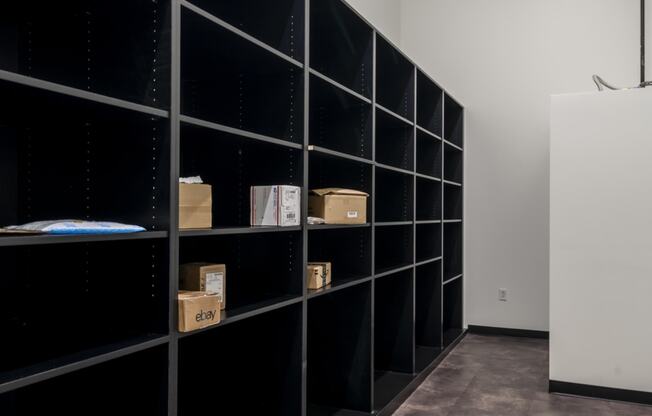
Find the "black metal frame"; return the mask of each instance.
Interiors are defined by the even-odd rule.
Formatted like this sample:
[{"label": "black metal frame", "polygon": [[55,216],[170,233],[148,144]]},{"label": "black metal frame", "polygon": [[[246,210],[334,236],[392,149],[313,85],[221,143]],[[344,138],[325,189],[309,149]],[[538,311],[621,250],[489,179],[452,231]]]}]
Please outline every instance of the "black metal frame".
[{"label": "black metal frame", "polygon": [[[463,180],[464,108],[455,99],[342,0],[283,0],[264,13],[268,26],[255,24],[258,14],[241,9],[253,1],[232,0],[216,3],[182,0],[132,1],[140,14],[154,12],[136,44],[153,41],[153,63],[147,69],[126,60],[97,87],[91,81],[94,59],[108,60],[88,45],[88,81],[70,84],[42,69],[41,80],[31,72],[31,50],[18,56],[18,44],[0,43],[0,57],[10,56],[11,67],[0,65],[0,90],[22,104],[20,124],[8,117],[0,118],[0,147],[9,162],[0,173],[11,197],[0,208],[0,220],[7,222],[27,219],[18,201],[32,201],[21,180],[39,159],[27,159],[14,144],[28,136],[12,132],[33,122],[33,113],[63,118],[61,111],[88,107],[118,122],[132,114],[164,125],[145,146],[112,145],[104,132],[88,139],[89,152],[97,139],[113,153],[133,149],[132,159],[143,164],[142,173],[129,162],[112,168],[138,179],[154,168],[153,184],[141,179],[121,194],[119,185],[102,182],[87,187],[103,185],[109,197],[125,199],[100,212],[105,216],[124,211],[126,220],[148,224],[147,233],[109,236],[44,236],[0,237],[0,254],[39,262],[30,253],[79,252],[93,262],[114,261],[101,275],[120,267],[110,256],[133,247],[130,257],[151,256],[151,267],[157,270],[130,302],[139,297],[154,307],[152,317],[133,329],[133,336],[119,336],[92,349],[72,340],[67,351],[47,362],[25,355],[29,366],[12,368],[6,355],[0,369],[0,414],[20,414],[40,385],[88,383],[119,370],[130,371],[135,356],[143,358],[144,365],[133,370],[161,375],[139,404],[144,414],[193,415],[200,410],[191,399],[186,380],[218,378],[224,411],[254,412],[266,403],[265,414],[317,415],[334,411],[388,414],[445,355],[463,334]],[[191,333],[177,332],[178,263],[201,259],[228,263],[227,299],[232,299],[219,325]],[[291,183],[302,187],[302,226],[283,228],[252,228],[247,225],[245,187],[260,181]],[[351,226],[307,225],[307,190],[320,185],[359,188],[370,193],[367,224]],[[203,173],[216,186],[215,229],[178,231],[178,176]],[[304,277],[307,261],[334,260],[333,284],[325,289],[307,291]],[[94,34],[107,26],[94,9],[82,16],[82,38],[110,49],[111,35]],[[275,387],[263,395],[270,400],[237,404],[234,399],[248,376]],[[206,47],[220,53],[221,68],[191,68]],[[143,204],[132,206],[153,185],[155,202],[151,219]],[[106,83],[120,75],[133,78],[114,98]],[[184,31],[184,18],[202,23],[213,35]],[[43,172],[37,174],[53,183],[70,179],[65,170]],[[212,348],[225,355],[206,355],[215,374],[202,373],[201,353]],[[7,272],[22,289],[28,276],[13,265]],[[98,157],[85,163],[111,175],[110,163]],[[128,281],[104,282],[110,293],[129,288]],[[214,97],[210,80],[217,73],[225,94]],[[0,31],[18,35],[17,27],[0,18]],[[93,413],[85,400],[70,412]],[[60,202],[89,195],[73,189]],[[311,24],[331,29],[312,37]],[[227,67],[232,60],[240,60],[243,70]],[[73,120],[87,120],[82,113],[67,115]],[[138,131],[130,120],[123,131]],[[245,102],[268,97],[249,108]],[[70,155],[71,170],[80,162]],[[210,153],[221,154],[211,165]],[[223,43],[232,39],[238,48]],[[136,90],[144,96],[132,100]],[[280,273],[270,273],[269,263]],[[232,107],[246,107],[234,114]]]}]

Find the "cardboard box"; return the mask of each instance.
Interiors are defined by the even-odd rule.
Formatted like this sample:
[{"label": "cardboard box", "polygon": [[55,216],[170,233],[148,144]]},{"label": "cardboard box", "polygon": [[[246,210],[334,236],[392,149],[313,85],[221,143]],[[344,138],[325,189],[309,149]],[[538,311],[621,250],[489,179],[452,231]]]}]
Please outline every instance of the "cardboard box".
[{"label": "cardboard box", "polygon": [[224,311],[226,303],[226,266],[223,264],[197,263],[189,263],[181,265],[180,270],[180,289],[188,291],[202,291],[217,294],[221,305],[220,309]]},{"label": "cardboard box", "polygon": [[307,268],[307,289],[318,289],[331,284],[331,262],[309,262]]},{"label": "cardboard box", "polygon": [[296,226],[300,225],[301,200],[301,187],[285,185],[273,185],[271,186],[252,186],[250,193],[250,225],[255,226]]},{"label": "cardboard box", "polygon": [[354,190],[337,188],[313,189],[309,198],[309,216],[323,218],[326,224],[363,224],[367,222],[367,217],[366,213],[368,193]]},{"label": "cardboard box", "polygon": [[179,183],[179,229],[208,228],[212,228],[212,189],[210,185],[204,184],[193,184]]},{"label": "cardboard box", "polygon": [[214,325],[219,323],[221,319],[221,315],[218,296],[204,292],[190,291],[180,291],[178,295],[178,303],[179,315],[178,330],[181,332],[188,332]]}]

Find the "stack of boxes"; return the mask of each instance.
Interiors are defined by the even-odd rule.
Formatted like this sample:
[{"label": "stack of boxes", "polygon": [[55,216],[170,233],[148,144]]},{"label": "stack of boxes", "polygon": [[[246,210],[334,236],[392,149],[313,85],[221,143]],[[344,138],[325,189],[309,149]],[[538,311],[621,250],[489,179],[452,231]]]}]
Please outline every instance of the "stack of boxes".
[{"label": "stack of boxes", "polygon": [[[179,332],[187,332],[218,324],[226,304],[226,264],[190,263],[181,266],[180,274],[179,313]],[[250,226],[273,226],[284,227],[301,225],[301,187],[286,185],[273,185],[269,186],[252,186],[250,190]],[[368,194],[360,191],[338,188],[312,189],[308,202],[309,216],[322,218],[325,224],[363,224],[367,222],[366,210]],[[179,229],[212,228],[212,186],[201,183],[179,183]],[[332,278],[331,262],[309,262],[307,269],[307,289],[319,289],[331,284]]]}]

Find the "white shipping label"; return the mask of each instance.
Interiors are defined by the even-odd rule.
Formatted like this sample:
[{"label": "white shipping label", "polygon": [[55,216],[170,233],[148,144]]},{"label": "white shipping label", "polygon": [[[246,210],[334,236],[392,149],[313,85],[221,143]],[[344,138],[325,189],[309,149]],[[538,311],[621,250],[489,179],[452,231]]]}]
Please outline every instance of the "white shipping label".
[{"label": "white shipping label", "polygon": [[299,193],[298,189],[291,189],[285,188],[283,193],[281,194],[283,195],[282,200],[282,205],[286,206],[295,204],[297,199],[298,199]]},{"label": "white shipping label", "polygon": [[224,291],[224,272],[215,272],[211,273],[206,273],[206,291],[212,293],[216,293],[218,296],[220,302],[222,302]]},{"label": "white shipping label", "polygon": [[347,211],[347,218],[358,218],[358,211]]}]

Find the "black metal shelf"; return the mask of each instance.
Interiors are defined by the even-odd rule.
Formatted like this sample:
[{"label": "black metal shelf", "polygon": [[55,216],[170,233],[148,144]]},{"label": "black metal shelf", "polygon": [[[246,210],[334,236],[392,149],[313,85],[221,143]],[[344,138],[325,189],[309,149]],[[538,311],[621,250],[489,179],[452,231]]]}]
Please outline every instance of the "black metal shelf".
[{"label": "black metal shelf", "polygon": [[375,108],[379,109],[383,113],[388,115],[399,121],[403,122],[405,124],[410,126],[414,126],[414,122],[401,115],[400,115],[393,111],[385,107],[380,104],[376,103]]},{"label": "black metal shelf", "polygon": [[169,112],[165,110],[136,103],[117,98],[104,95],[79,89],[15,73],[4,70],[0,70],[0,80],[10,83],[13,83],[27,87],[81,99],[129,110],[164,118],[169,118]]},{"label": "black metal shelf", "polygon": [[375,165],[377,168],[395,172],[407,175],[414,175],[414,172],[413,172],[409,170],[396,167],[377,162]]},{"label": "black metal shelf", "polygon": [[59,244],[88,243],[133,240],[163,239],[168,237],[168,231],[148,231],[144,232],[117,234],[93,235],[53,235],[49,234],[33,235],[18,235],[4,236],[0,237],[0,247],[34,246],[41,245]]},{"label": "black metal shelf", "polygon": [[410,263],[401,264],[389,267],[379,268],[376,269],[376,272],[374,277],[378,279],[408,270],[414,268],[414,264]]},{"label": "black metal shelf", "polygon": [[417,124],[416,129],[417,127],[418,132],[426,134],[428,136],[430,136],[430,138],[441,142],[442,140],[442,138],[438,135],[435,134],[421,126]]},{"label": "black metal shelf", "polygon": [[386,222],[376,222],[374,225],[377,227],[387,227],[405,225],[409,225],[413,224],[413,221],[388,221]]},{"label": "black metal shelf", "polygon": [[209,229],[188,229],[180,230],[179,237],[195,237],[223,235],[252,234],[269,233],[286,232],[301,231],[301,226],[278,227],[274,226],[239,227],[233,227],[225,227]]},{"label": "black metal shelf", "polygon": [[457,280],[458,279],[462,278],[463,275],[460,274],[460,275],[455,276],[447,280],[442,283],[444,285],[451,283]]},{"label": "black metal shelf", "polygon": [[339,229],[362,228],[367,228],[372,225],[369,223],[362,224],[311,224],[306,227],[310,231],[328,230],[333,229]]},{"label": "black metal shelf", "polygon": [[463,151],[463,148],[447,140],[443,140],[443,142],[447,145],[460,151]]},{"label": "black metal shelf", "polygon": [[263,301],[243,307],[235,309],[230,309],[221,311],[221,320],[219,324],[214,325],[190,332],[178,333],[178,338],[183,338],[191,336],[216,329],[223,326],[270,312],[292,305],[303,302],[303,298],[300,296],[287,295]]},{"label": "black metal shelf", "polygon": [[361,163],[372,165],[374,161],[364,158],[355,156],[345,153],[340,152],[319,146],[312,145],[308,145],[308,151],[313,152],[327,156],[344,159]]},{"label": "black metal shelf", "polygon": [[179,115],[179,120],[184,124],[197,126],[243,137],[259,141],[295,149],[303,149],[302,145],[297,143],[293,143],[285,140],[259,134],[211,122],[183,115]]},{"label": "black metal shelf", "polygon": [[416,262],[415,265],[417,267],[421,266],[438,261],[442,260],[442,256],[437,256],[439,257],[430,258],[425,260],[419,261]]},{"label": "black metal shelf", "polygon": [[335,292],[369,282],[373,278],[370,276],[365,277],[361,276],[359,277],[351,277],[344,279],[340,279],[336,281],[325,287],[318,289],[308,289],[308,299],[310,299]]},{"label": "black metal shelf", "polygon": [[[387,414],[393,410],[421,376],[440,361],[463,332],[463,188],[464,108],[343,0],[203,0],[46,3],[28,0],[8,7],[0,18],[0,136],[0,226],[57,218],[96,219],[142,225],[148,231],[131,234],[63,236],[49,235],[0,236],[1,292],[31,294],[25,298],[8,297],[0,306],[3,340],[0,350],[0,414],[10,416],[51,413],[93,414],[98,412],[117,415],[129,401],[130,411],[154,416],[203,415],[215,405],[197,399],[195,385],[212,385],[219,408],[226,414],[341,415]],[[307,224],[291,227],[250,227],[249,186],[275,184],[301,186],[305,218],[308,190],[333,186],[368,192],[367,224]],[[177,332],[179,265],[191,262],[225,263],[227,302],[220,324],[188,333]],[[212,188],[212,229],[178,229],[178,177],[200,175]],[[333,283],[319,290],[306,290],[306,262],[330,261]],[[241,402],[243,385],[258,400]],[[47,309],[47,321],[37,314]]]}]

